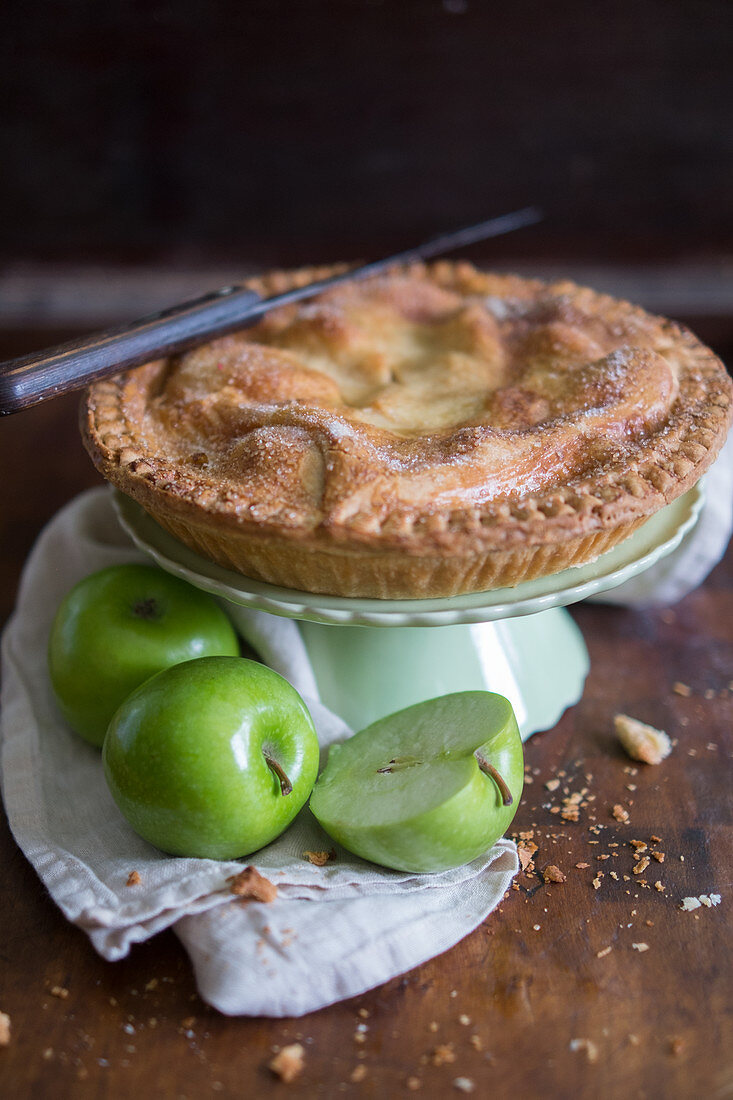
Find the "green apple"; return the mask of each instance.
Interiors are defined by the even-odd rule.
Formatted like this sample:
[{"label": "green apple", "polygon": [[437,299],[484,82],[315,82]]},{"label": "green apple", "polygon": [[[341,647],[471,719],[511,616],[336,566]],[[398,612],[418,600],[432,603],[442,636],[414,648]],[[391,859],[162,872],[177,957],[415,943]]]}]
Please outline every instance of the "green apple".
[{"label": "green apple", "polygon": [[402,871],[435,872],[458,866],[483,854],[506,830],[514,817],[523,786],[523,752],[517,724],[510,702],[501,695],[480,691],[450,694],[403,709],[376,722],[330,750],[327,764],[311,795],[310,808],[326,832],[348,850],[368,860]]},{"label": "green apple", "polygon": [[276,838],[289,824],[307,800],[317,776],[319,757],[318,741],[309,712],[295,689],[282,677],[265,665],[242,658],[209,657],[175,665],[148,680],[123,702],[111,722],[103,746],[104,771],[112,795],[127,820],[142,837],[164,851],[174,855],[232,859],[250,854]]},{"label": "green apple", "polygon": [[232,625],[212,597],[156,567],[143,564],[125,564],[108,568],[86,577],[70,591],[60,605],[51,630],[48,655],[51,683],[62,714],[74,730],[94,745],[101,746],[111,717],[129,693],[152,675],[174,664],[202,656],[239,654],[238,641]]}]

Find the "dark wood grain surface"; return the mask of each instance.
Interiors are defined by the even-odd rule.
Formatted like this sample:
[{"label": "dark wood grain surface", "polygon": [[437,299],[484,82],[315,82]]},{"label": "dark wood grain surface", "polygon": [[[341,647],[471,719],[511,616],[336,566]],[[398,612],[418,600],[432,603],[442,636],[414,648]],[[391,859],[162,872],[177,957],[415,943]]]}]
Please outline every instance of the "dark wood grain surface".
[{"label": "dark wood grain surface", "polygon": [[[3,887],[0,903],[0,1009],[12,1017],[12,1043],[0,1052],[0,1094],[13,1097],[242,1096],[409,1096],[413,1084],[426,1097],[458,1095],[455,1078],[468,1078],[480,1097],[733,1097],[733,993],[731,981],[733,694],[733,552],[703,586],[674,609],[642,612],[583,605],[573,611],[590,649],[591,671],[584,697],[551,731],[535,736],[525,748],[530,780],[513,829],[532,833],[537,870],[555,863],[567,877],[563,884],[545,883],[540,875],[521,875],[496,913],[452,951],[366,995],[298,1020],[228,1019],[199,1001],[185,953],[172,931],[158,936],[115,965],[98,959],[84,935],[64,920],[17,848],[4,821],[0,828]],[[98,480],[76,437],[76,400],[72,396],[1,421],[0,618],[10,614],[22,562],[37,532],[61,504]],[[672,756],[659,767],[633,766],[614,741],[611,718],[619,709],[663,728],[677,741]],[[301,1039],[307,1059],[301,1080],[285,1087],[266,1068],[274,1048]],[[632,839],[650,843],[665,857],[635,876]],[[587,790],[577,823],[564,821],[558,810],[566,793]],[[681,912],[681,897],[721,893],[720,906]],[[31,349],[31,337],[19,334],[1,344],[4,355]],[[616,803],[628,810],[628,824],[611,816]],[[689,696],[672,690],[677,681],[690,686]],[[559,777],[556,791],[544,785]]]}]

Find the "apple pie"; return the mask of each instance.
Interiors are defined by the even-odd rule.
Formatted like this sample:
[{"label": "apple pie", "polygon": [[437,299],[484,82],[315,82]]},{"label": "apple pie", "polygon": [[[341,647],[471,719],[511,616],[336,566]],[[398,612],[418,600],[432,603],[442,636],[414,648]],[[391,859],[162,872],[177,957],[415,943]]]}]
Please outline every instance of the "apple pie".
[{"label": "apple pie", "polygon": [[[395,269],[386,275],[334,287],[316,298],[272,311],[258,325],[92,385],[82,406],[82,431],[87,448],[103,476],[138,502],[169,532],[200,554],[249,577],[309,592],[375,598],[439,597],[512,585],[595,559],[699,480],[723,443],[731,418],[731,381],[717,357],[683,326],[568,281],[552,283],[480,272],[469,264],[444,262]],[[256,278],[249,284],[266,296],[324,277],[331,271],[313,269]]]}]

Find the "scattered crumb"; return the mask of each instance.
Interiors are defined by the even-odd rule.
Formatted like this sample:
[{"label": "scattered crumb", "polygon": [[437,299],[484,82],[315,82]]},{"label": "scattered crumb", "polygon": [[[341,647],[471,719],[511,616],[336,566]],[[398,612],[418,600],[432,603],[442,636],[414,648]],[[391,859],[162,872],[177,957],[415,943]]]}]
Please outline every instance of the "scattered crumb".
[{"label": "scattered crumb", "polygon": [[586,1038],[578,1038],[570,1040],[569,1049],[573,1052],[585,1051],[587,1059],[589,1063],[595,1063],[598,1058],[598,1050],[597,1046],[593,1041]]},{"label": "scattered crumb", "polygon": [[349,1080],[353,1083],[359,1083],[365,1079],[367,1075],[367,1068],[364,1063],[360,1063],[352,1070],[349,1076]]},{"label": "scattered crumb", "polygon": [[542,873],[545,881],[555,883],[563,883],[567,880],[565,874],[555,865],[549,865]]},{"label": "scattered crumb", "polygon": [[9,1045],[11,1037],[11,1020],[9,1015],[3,1012],[0,1012],[0,1047],[5,1047]]},{"label": "scattered crumb", "polygon": [[55,985],[50,988],[49,992],[53,996],[64,1000],[68,998],[69,994],[69,990],[67,988],[57,985]]},{"label": "scattered crumb", "polygon": [[408,1090],[411,1091],[418,1091],[421,1087],[421,1079],[415,1076],[410,1076],[412,1077],[408,1077],[405,1083]]},{"label": "scattered crumb", "polygon": [[270,1070],[286,1084],[290,1084],[300,1076],[304,1068],[304,1047],[298,1042],[284,1047],[272,1058],[268,1064]]},{"label": "scattered crumb", "polygon": [[611,814],[615,820],[621,823],[629,823],[629,813],[621,804],[615,804],[611,810]]},{"label": "scattered crumb", "polygon": [[633,874],[636,875],[643,873],[649,865],[650,861],[648,856],[644,855],[636,864],[633,869]]},{"label": "scattered crumb", "polygon": [[575,822],[579,821],[579,815],[580,808],[583,804],[584,792],[574,792],[562,800],[562,808],[559,813],[562,819],[568,822]]},{"label": "scattered crumb", "polygon": [[617,736],[628,756],[633,759],[651,765],[658,765],[672,752],[672,745],[670,739],[666,733],[629,716],[623,714],[619,714],[614,717],[614,724]]},{"label": "scattered crumb", "polygon": [[659,892],[664,892],[665,888],[661,880],[657,880],[654,884],[654,888]]},{"label": "scattered crumb", "polygon": [[311,863],[317,866],[323,866],[328,862],[336,859],[336,852],[333,847],[329,850],[322,850],[318,851],[306,850],[303,853],[303,858],[307,860]]},{"label": "scattered crumb", "polygon": [[674,1056],[681,1054],[685,1046],[685,1041],[680,1037],[673,1037],[670,1042],[670,1053]]},{"label": "scattered crumb", "polygon": [[632,948],[637,951],[641,953],[645,952],[649,949],[649,945],[645,943],[641,942],[642,943],[632,943]]},{"label": "scattered crumb", "polygon": [[130,887],[140,885],[141,881],[141,876],[137,870],[132,870],[129,874],[126,881],[126,886]]},{"label": "scattered crumb", "polygon": [[157,987],[159,983],[157,978],[151,978],[145,985],[144,989],[148,992],[152,991]]},{"label": "scattered crumb", "polygon": [[469,1026],[471,1022],[471,1018],[465,1014],[461,1014],[458,1019],[460,1024],[463,1026]]},{"label": "scattered crumb", "polygon": [[701,906],[712,907],[719,905],[722,897],[718,894],[711,894],[709,895],[701,895],[698,897],[687,897],[683,898],[680,907],[684,911],[691,911],[701,907]]},{"label": "scattered crumb", "polygon": [[692,693],[692,689],[685,683],[677,681],[673,685],[672,689],[674,693],[684,697],[690,697]]},{"label": "scattered crumb", "polygon": [[368,1019],[370,1015],[370,1011],[363,1007],[358,1009],[358,1015],[363,1019]]},{"label": "scattered crumb", "polygon": [[639,1046],[641,1041],[639,1036],[631,1032],[628,1036],[628,1040],[631,1045],[635,1046]]},{"label": "scattered crumb", "polygon": [[459,1077],[453,1080],[454,1087],[458,1090],[465,1093],[472,1093],[475,1088],[475,1084],[472,1079],[465,1077]]},{"label": "scattered crumb", "polygon": [[533,868],[533,860],[532,862],[533,851],[521,844],[519,844],[517,850],[519,860],[521,869],[524,872]]},{"label": "scattered crumb", "polygon": [[451,1064],[455,1062],[456,1058],[453,1043],[441,1044],[435,1047],[431,1056],[431,1061],[434,1066],[440,1066],[446,1064]]},{"label": "scattered crumb", "polygon": [[558,789],[560,785],[560,780],[557,778],[552,778],[545,783],[545,786],[548,791],[554,791]]},{"label": "scattered crumb", "polygon": [[590,864],[586,862],[580,862],[575,864],[576,869],[586,869],[590,867]]},{"label": "scattered crumb", "polygon": [[601,879],[604,877],[603,872],[598,872],[595,877],[592,881],[592,885],[595,890],[599,889],[601,884]]},{"label": "scattered crumb", "polygon": [[277,887],[257,871],[255,867],[250,865],[238,874],[230,878],[230,892],[238,897],[270,904],[277,896]]},{"label": "scattered crumb", "polygon": [[596,957],[600,959],[601,958],[605,957],[612,952],[613,948],[612,945],[607,946],[607,947],[596,953]]},{"label": "scattered crumb", "polygon": [[470,1042],[473,1048],[478,1051],[483,1051],[483,1043],[481,1037],[477,1034],[472,1034],[470,1038]]},{"label": "scattered crumb", "polygon": [[432,1033],[436,1033],[438,1031],[439,1027],[437,1021],[431,1021],[429,1025],[429,1029]]}]

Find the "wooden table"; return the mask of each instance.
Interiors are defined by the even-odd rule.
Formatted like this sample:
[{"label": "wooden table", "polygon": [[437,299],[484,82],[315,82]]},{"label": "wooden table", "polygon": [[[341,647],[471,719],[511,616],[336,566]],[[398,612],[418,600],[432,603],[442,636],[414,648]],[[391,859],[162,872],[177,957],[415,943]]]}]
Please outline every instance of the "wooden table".
[{"label": "wooden table", "polygon": [[[520,876],[498,910],[453,950],[380,988],[302,1019],[225,1019],[198,999],[186,955],[172,931],[158,936],[117,964],[102,962],[81,932],[64,921],[2,823],[0,830],[4,879],[0,915],[0,1009],[12,1017],[12,1042],[0,1054],[0,1093],[7,1096],[148,1097],[307,1095],[399,1096],[417,1088],[423,1096],[460,1095],[455,1079],[469,1079],[477,1096],[722,1097],[733,1095],[733,1038],[731,982],[731,794],[733,771],[733,552],[702,587],[673,610],[639,612],[583,605],[573,611],[590,648],[591,670],[584,698],[553,730],[534,737],[526,747],[529,783],[513,829],[531,834],[536,868],[558,865],[566,882],[547,883],[537,874]],[[0,619],[10,614],[22,562],[38,530],[67,499],[98,480],[75,434],[76,399],[71,396],[0,422],[1,516]],[[633,766],[613,739],[612,717],[621,710],[667,730],[677,742],[672,756],[659,767]],[[307,1055],[303,1076],[288,1087],[266,1068],[274,1048],[301,1039]],[[632,841],[652,842],[663,857],[635,876]],[[721,905],[682,912],[682,897],[721,893]],[[563,797],[586,790],[578,822],[562,820]],[[628,810],[628,824],[611,816],[615,804]]]}]

